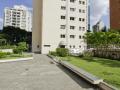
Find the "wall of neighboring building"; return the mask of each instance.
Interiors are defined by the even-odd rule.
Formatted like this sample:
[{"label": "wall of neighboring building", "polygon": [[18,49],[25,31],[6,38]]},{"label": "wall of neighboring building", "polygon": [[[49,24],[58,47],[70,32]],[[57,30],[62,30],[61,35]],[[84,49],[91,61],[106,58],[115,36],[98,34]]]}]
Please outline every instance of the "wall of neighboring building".
[{"label": "wall of neighboring building", "polygon": [[120,0],[110,0],[110,28],[113,29],[119,29],[120,31]]},{"label": "wall of neighboring building", "polygon": [[[85,4],[83,5],[81,4],[80,6],[79,0],[75,0],[75,2],[73,3],[70,2],[70,0],[65,1],[63,0],[51,0],[53,1],[47,0],[36,0],[34,1],[33,20],[33,52],[39,51],[43,54],[49,53],[49,51],[55,51],[56,49],[56,48],[60,47],[60,45],[61,43],[65,45],[65,47],[71,49],[71,50],[75,49],[78,50],[79,48],[79,52],[84,52],[82,51],[86,50],[86,44],[84,41],[84,36],[88,29],[88,4],[87,0],[83,0],[85,1]],[[64,11],[63,9],[62,11],[61,6],[65,6],[66,8]],[[70,11],[70,8],[75,8],[75,11]],[[61,25],[65,25],[65,28],[63,29],[62,30]],[[65,19],[61,19],[61,16],[65,16]],[[70,17],[74,17],[74,20],[70,20]],[[74,26],[74,29],[70,29],[70,26]],[[61,38],[61,35],[65,35],[65,38]],[[70,35],[74,35],[74,38],[70,38]],[[41,46],[38,49],[37,45]],[[81,9],[81,12],[78,10]],[[81,38],[78,37],[81,36]],[[84,9],[84,13],[83,11]]]},{"label": "wall of neighboring building", "polygon": [[42,42],[42,22],[43,12],[42,14],[43,8],[43,0],[34,0],[33,3],[33,9],[34,7],[33,14],[33,25],[32,38],[32,51],[35,52],[40,52],[41,50],[42,44],[41,46]]}]

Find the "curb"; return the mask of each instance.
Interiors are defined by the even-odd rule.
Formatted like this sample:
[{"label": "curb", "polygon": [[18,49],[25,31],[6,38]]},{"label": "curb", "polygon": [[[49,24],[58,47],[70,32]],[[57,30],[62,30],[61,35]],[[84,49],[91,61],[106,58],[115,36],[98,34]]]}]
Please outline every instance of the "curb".
[{"label": "curb", "polygon": [[0,59],[0,63],[11,62],[21,61],[32,60],[34,58],[32,57],[28,57],[30,58],[25,58],[13,59],[1,60]]}]

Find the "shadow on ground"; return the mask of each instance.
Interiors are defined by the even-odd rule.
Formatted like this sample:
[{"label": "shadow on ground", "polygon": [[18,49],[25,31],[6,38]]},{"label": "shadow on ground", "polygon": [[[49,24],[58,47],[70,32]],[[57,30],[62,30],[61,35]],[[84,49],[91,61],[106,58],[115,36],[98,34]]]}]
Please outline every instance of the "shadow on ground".
[{"label": "shadow on ground", "polygon": [[70,70],[61,65],[58,64],[57,66],[66,74],[79,85],[83,88],[90,89],[92,85],[93,88],[94,86],[94,90],[101,90],[96,86],[91,84],[81,77],[74,73]]}]

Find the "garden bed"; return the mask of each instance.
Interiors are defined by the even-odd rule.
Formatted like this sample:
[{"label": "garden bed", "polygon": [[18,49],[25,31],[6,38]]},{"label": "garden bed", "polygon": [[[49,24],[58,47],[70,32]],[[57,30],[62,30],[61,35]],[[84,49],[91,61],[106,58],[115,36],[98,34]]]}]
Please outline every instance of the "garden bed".
[{"label": "garden bed", "polygon": [[63,58],[62,56],[62,60],[65,60],[72,64],[85,70],[92,74],[93,74],[99,77],[104,79],[104,81],[120,89],[120,61],[113,60],[100,58],[92,58],[88,59],[77,57],[67,56],[69,57],[65,57]]},{"label": "garden bed", "polygon": [[32,57],[32,54],[10,54],[8,55],[7,55],[3,57],[0,58],[0,60],[5,60],[12,59],[16,59],[23,58]]}]

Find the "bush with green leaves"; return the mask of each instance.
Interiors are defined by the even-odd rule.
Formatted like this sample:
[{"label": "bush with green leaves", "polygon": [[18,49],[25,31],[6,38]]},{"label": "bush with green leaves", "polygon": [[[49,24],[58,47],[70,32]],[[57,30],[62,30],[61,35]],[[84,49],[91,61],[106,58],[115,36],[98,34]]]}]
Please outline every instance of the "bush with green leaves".
[{"label": "bush with green leaves", "polygon": [[83,55],[84,60],[85,59],[89,59],[92,60],[93,56],[93,52],[91,51],[85,51]]},{"label": "bush with green leaves", "polygon": [[50,51],[49,54],[55,56],[57,56],[57,53],[54,51]]},{"label": "bush with green leaves", "polygon": [[4,52],[0,52],[0,58],[5,58],[7,55],[8,54]]},{"label": "bush with green leaves", "polygon": [[57,55],[63,57],[65,57],[69,55],[69,50],[65,48],[57,48],[56,51]]},{"label": "bush with green leaves", "polygon": [[21,54],[28,49],[28,47],[26,43],[27,42],[22,42],[18,43],[18,46],[14,49],[13,50],[14,53],[17,54]]}]

